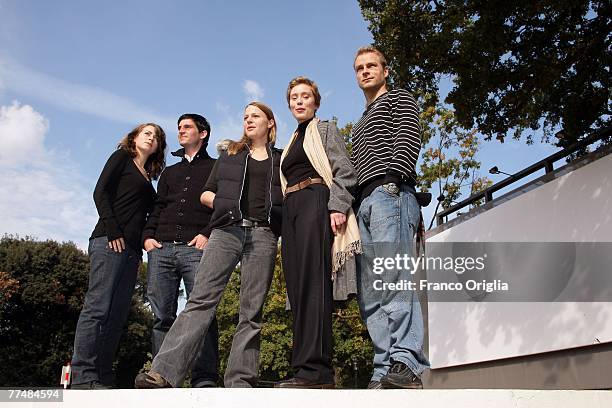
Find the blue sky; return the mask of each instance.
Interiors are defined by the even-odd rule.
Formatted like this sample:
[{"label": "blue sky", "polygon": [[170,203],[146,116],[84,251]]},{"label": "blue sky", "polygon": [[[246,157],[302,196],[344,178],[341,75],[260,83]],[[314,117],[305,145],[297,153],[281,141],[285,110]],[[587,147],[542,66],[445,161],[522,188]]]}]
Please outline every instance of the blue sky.
[{"label": "blue sky", "polygon": [[[295,124],[284,101],[286,85],[293,76],[306,75],[318,82],[323,98],[319,116],[323,118],[338,117],[340,125],[358,119],[364,107],[363,95],[356,84],[352,68],[353,55],[357,48],[373,41],[356,1],[268,1],[259,3],[244,1],[125,1],[119,2],[0,0],[0,170],[4,176],[0,188],[0,233],[16,233],[44,239],[72,240],[84,249],[97,217],[91,193],[102,166],[120,138],[138,123],[152,121],[160,123],[167,132],[170,150],[176,149],[176,117],[185,112],[200,112],[212,122],[211,145],[220,139],[240,137],[242,111],[247,102],[254,99],[262,100],[273,108],[279,127],[279,147],[284,147]],[[517,171],[555,150],[549,145],[527,146],[521,142],[484,143],[480,158],[485,170],[495,165],[508,172]],[[429,221],[434,205],[424,212]]]}]

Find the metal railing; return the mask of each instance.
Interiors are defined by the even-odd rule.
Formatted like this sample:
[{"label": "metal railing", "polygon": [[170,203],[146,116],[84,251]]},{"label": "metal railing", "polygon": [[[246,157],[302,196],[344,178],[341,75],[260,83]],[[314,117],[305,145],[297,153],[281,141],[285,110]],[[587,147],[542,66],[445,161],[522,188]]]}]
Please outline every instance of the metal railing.
[{"label": "metal railing", "polygon": [[553,172],[554,170],[553,164],[557,161],[566,157],[577,151],[605,138],[612,136],[612,126],[600,131],[561,150],[514,174],[482,191],[472,195],[466,199],[444,210],[436,215],[436,225],[439,226],[445,223],[444,218],[482,199],[487,203],[493,200],[493,193],[498,191],[540,170],[544,169],[546,174]]}]

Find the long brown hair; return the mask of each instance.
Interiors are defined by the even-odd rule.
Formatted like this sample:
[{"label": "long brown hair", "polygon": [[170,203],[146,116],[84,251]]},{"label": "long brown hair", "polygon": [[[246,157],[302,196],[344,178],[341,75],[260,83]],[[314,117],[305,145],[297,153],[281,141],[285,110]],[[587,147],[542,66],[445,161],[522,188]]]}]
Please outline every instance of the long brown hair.
[{"label": "long brown hair", "polygon": [[134,140],[137,135],[147,126],[152,126],[155,130],[155,135],[158,145],[157,149],[147,160],[144,167],[150,178],[154,180],[158,178],[165,166],[166,135],[163,129],[158,125],[154,123],[145,123],[136,127],[120,140],[116,148],[126,150],[132,158],[136,157],[137,153]]},{"label": "long brown hair", "polygon": [[[263,111],[266,116],[268,120],[273,120],[274,122],[273,127],[269,129],[268,134],[268,144],[274,145],[276,138],[276,128],[277,130],[276,121],[274,115],[270,107],[261,102],[254,101],[246,105],[245,109],[249,106],[254,106],[258,108]],[[243,135],[239,141],[230,141],[228,145],[228,155],[233,155],[238,153],[249,146],[249,139],[243,130]]]}]

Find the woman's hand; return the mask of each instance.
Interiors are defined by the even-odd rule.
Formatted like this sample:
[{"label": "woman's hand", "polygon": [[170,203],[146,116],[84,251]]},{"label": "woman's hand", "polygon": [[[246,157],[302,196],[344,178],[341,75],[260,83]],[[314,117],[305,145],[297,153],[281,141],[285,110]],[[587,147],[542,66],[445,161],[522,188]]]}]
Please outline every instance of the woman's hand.
[{"label": "woman's hand", "polygon": [[125,238],[121,237],[114,240],[108,242],[109,248],[110,248],[114,251],[120,253],[126,248],[124,239]]},{"label": "woman's hand", "polygon": [[331,226],[333,233],[336,234],[337,232],[342,226],[346,221],[346,217],[344,213],[332,211],[330,214],[330,218]]},{"label": "woman's hand", "polygon": [[210,191],[205,191],[200,195],[200,200],[201,204],[202,204],[212,209],[213,209],[214,197],[215,199],[216,194]]}]

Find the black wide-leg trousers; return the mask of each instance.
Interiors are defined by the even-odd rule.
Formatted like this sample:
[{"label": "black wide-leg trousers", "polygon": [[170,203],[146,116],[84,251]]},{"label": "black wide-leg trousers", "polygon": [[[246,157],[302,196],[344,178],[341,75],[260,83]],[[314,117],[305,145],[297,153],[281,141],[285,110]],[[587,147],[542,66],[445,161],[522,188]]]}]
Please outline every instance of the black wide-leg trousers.
[{"label": "black wide-leg trousers", "polygon": [[332,316],[333,306],[331,272],[331,260],[332,234],[328,208],[329,190],[325,185],[316,184],[290,194],[286,197],[283,207],[282,232],[282,259],[289,301],[293,317],[293,342],[292,365],[295,377],[330,384],[334,379],[332,364]]}]

